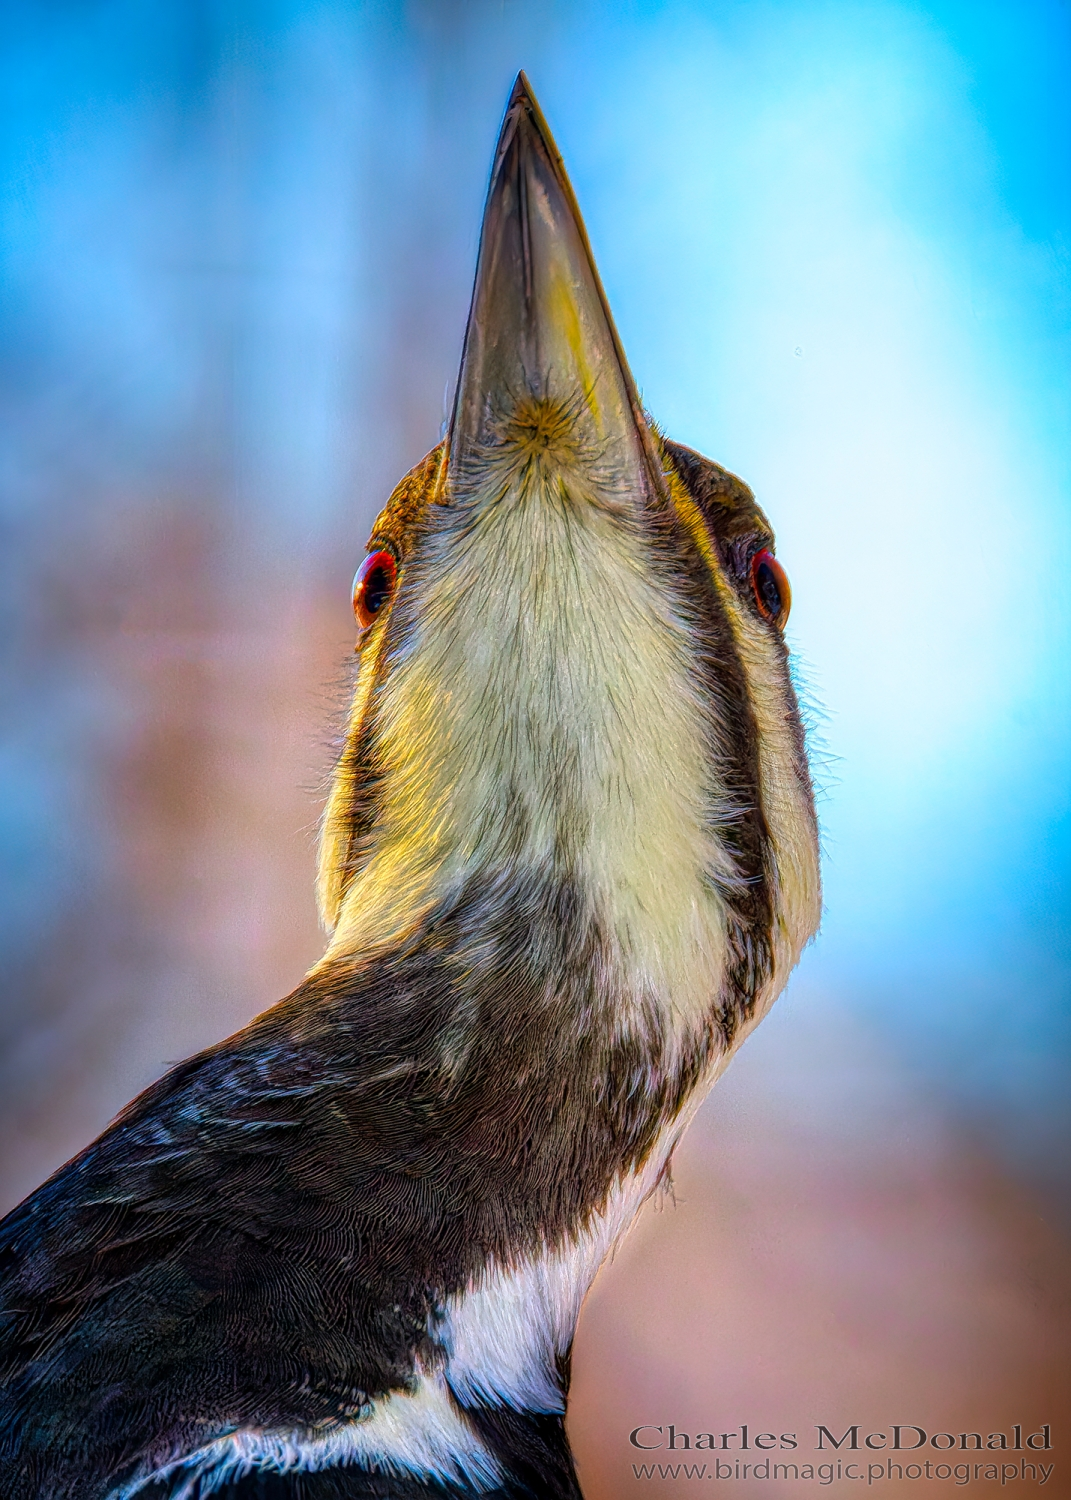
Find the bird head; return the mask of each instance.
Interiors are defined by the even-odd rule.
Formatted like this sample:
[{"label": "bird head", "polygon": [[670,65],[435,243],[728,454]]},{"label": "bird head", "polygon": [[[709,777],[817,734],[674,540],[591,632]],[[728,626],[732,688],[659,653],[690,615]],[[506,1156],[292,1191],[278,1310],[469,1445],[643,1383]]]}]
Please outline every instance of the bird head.
[{"label": "bird head", "polygon": [[[453,415],[446,439],[400,482],[375,524],[354,593],[361,634],[354,704],[324,819],[319,884],[322,917],[332,934],[327,960],[369,961],[433,931],[446,914],[479,903],[486,947],[505,904],[560,915],[619,1027],[659,1033],[671,1052],[706,1034],[729,1042],[765,1011],[816,928],[821,910],[817,834],[803,735],[782,633],[790,597],[769,524],[746,485],[715,464],[663,437],[640,405],[561,160],[523,74],[510,98],[493,166]],[[481,963],[487,954],[472,937],[457,963]]]}]

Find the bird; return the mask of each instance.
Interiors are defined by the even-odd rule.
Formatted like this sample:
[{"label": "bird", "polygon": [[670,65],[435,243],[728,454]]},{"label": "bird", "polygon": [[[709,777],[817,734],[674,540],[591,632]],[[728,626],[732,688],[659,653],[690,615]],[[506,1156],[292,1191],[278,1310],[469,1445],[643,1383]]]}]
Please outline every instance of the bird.
[{"label": "bird", "polygon": [[581,1489],[564,1427],[574,1329],[591,1280],[647,1199],[665,1190],[674,1149],[709,1088],[781,990],[821,917],[819,843],[803,728],[783,633],[791,596],[770,525],[749,487],[720,465],[667,438],[644,409],[626,361],[563,162],[523,72],[511,91],[493,162],[453,411],[444,439],[400,481],[378,517],[353,586],[358,642],[352,701],[324,814],[317,891],[329,942],[296,990],[228,1039],[171,1068],[0,1226],[0,1470],[4,1500],[473,1500],[579,1500]]}]

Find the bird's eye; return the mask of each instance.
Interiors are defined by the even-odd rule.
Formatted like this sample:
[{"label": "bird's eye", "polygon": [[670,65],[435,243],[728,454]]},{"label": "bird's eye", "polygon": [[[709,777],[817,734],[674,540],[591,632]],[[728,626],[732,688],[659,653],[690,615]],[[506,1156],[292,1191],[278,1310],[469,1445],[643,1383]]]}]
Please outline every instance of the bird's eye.
[{"label": "bird's eye", "polygon": [[356,573],[353,585],[353,607],[358,626],[363,630],[368,628],[393,593],[397,574],[397,566],[394,556],[386,550],[379,550],[369,554]]},{"label": "bird's eye", "polygon": [[786,573],[781,565],[769,550],[764,549],[758,552],[752,560],[750,567],[751,584],[758,608],[763,617],[772,623],[779,629],[783,629],[789,615],[791,604],[791,591]]}]

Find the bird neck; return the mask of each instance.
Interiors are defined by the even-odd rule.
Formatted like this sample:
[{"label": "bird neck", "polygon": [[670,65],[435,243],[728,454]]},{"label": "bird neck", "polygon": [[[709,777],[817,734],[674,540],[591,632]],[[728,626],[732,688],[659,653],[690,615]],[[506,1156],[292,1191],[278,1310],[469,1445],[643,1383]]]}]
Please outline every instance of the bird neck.
[{"label": "bird neck", "polygon": [[597,1272],[646,1199],[667,1180],[667,1161],[680,1127],[666,1131],[643,1165],[618,1177],[605,1201],[568,1235],[555,1244],[511,1263],[490,1264],[464,1291],[448,1299],[438,1335],[448,1355],[446,1377],[454,1394],[466,1405],[507,1405],[517,1410],[552,1413],[565,1411],[569,1386],[572,1345],[582,1303]]},{"label": "bird neck", "polygon": [[351,1120],[357,1154],[367,1154],[366,1140],[383,1143],[371,1189],[360,1175],[352,1191],[386,1196],[393,1225],[386,1263],[410,1265],[401,1285],[426,1287],[433,1311],[427,1332],[439,1352],[434,1363],[461,1404],[547,1413],[564,1411],[571,1345],[582,1300],[604,1258],[662,1178],[673,1144],[725,1055],[724,1037],[713,1019],[695,1029],[679,1050],[652,1007],[627,1025],[617,974],[580,895],[567,883],[514,872],[496,878],[477,871],[394,948],[326,963],[309,985],[331,1091],[330,1112]]},{"label": "bird neck", "polygon": [[[724,831],[738,815],[718,788],[709,709],[696,675],[694,642],[651,570],[648,542],[606,504],[576,492],[579,480],[539,467],[524,472],[496,504],[479,502],[477,523],[463,507],[442,507],[389,627],[362,666],[361,750],[368,789],[362,803],[364,826],[346,891],[328,953],[338,958],[398,943],[458,897],[476,873],[493,882],[518,875],[553,892],[567,883],[600,933],[623,1003],[634,1019],[654,1005],[668,1024],[694,1025],[708,1011],[725,965],[725,890],[736,878]],[[634,716],[639,705],[658,704],[658,730],[638,732]]]}]

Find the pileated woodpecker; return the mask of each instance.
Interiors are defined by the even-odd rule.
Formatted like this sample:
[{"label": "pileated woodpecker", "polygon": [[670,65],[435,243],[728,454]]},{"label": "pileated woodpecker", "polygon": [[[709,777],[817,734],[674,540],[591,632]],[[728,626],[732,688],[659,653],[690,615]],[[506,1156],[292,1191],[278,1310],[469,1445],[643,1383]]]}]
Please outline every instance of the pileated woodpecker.
[{"label": "pileated woodpecker", "polygon": [[579,1497],[563,1425],[573,1334],[581,1302],[601,1261],[666,1174],[671,1152],[706,1091],[781,989],[820,918],[818,847],[810,781],[782,632],[790,597],[768,522],[741,480],[660,434],[640,407],[559,155],[522,74],[510,98],[492,172],[454,413],[447,439],[400,482],[375,525],[354,598],[362,634],[353,710],[325,816],[318,894],[331,943],[299,989],[234,1036],[173,1069],[5,1221],[0,1238],[0,1489],[6,1500],[391,1497]]}]

